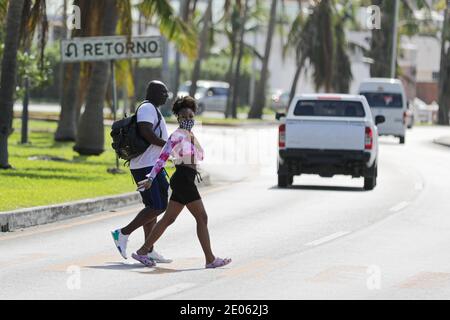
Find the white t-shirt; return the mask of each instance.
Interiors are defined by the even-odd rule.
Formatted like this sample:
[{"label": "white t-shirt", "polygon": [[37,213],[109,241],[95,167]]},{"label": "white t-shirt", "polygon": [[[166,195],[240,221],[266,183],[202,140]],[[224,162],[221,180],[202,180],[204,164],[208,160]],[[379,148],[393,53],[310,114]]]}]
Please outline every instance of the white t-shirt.
[{"label": "white t-shirt", "polygon": [[[146,167],[154,166],[159,157],[162,147],[154,145],[150,145],[146,151],[138,157],[131,159],[130,164],[130,169],[140,169]],[[137,113],[137,122],[148,122],[152,124],[154,130],[158,122],[158,118],[157,111],[153,104],[148,102],[140,106]],[[161,122],[159,127],[154,131],[157,136],[166,141],[168,140],[168,133],[166,123],[164,119],[161,114]]]}]

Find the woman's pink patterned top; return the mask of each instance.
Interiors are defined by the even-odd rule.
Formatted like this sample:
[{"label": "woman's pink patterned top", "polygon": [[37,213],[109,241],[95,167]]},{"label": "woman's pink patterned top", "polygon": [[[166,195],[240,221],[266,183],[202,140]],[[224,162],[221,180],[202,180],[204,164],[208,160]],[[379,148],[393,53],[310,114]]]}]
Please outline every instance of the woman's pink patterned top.
[{"label": "woman's pink patterned top", "polygon": [[183,129],[177,128],[170,136],[167,142],[163,148],[157,161],[148,177],[154,179],[159,172],[163,169],[168,158],[172,155],[175,164],[196,164],[204,159],[204,153],[202,148],[195,137],[193,133]]}]

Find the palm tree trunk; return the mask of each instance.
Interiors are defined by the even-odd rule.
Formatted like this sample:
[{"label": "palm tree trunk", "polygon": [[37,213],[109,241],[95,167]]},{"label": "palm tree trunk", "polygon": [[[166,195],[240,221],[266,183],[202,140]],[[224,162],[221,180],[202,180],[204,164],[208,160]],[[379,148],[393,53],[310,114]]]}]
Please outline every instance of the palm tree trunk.
[{"label": "palm tree trunk", "polygon": [[8,154],[8,138],[12,131],[14,96],[16,85],[17,59],[17,53],[19,46],[19,39],[21,24],[21,18],[25,0],[16,0],[9,2],[7,17],[5,38],[4,49],[1,68],[0,91],[0,168],[6,169],[11,167],[9,163]]},{"label": "palm tree trunk", "polygon": [[301,72],[303,68],[303,64],[304,63],[300,62],[297,65],[297,67],[292,83],[290,91],[288,107],[291,103],[295,96],[297,87]]},{"label": "palm tree trunk", "polygon": [[[109,73],[110,62],[107,61],[95,62],[93,69],[86,100],[85,110],[80,119],[78,129],[78,133],[74,150],[82,155],[100,155],[104,150],[104,122],[103,111],[105,98],[109,81]],[[104,0],[102,31],[104,36],[110,36],[115,34],[118,20],[118,13],[116,0]]]},{"label": "palm tree trunk", "polygon": [[[83,102],[79,100],[81,88],[80,85],[82,68],[80,63],[75,63],[71,64],[64,64],[62,80],[63,81],[61,97],[61,112],[59,117],[58,126],[54,136],[55,141],[76,141],[77,127],[79,116],[79,104]],[[86,0],[75,0],[72,4],[79,6],[84,15],[81,21],[81,30],[74,29],[71,34],[71,37],[80,37],[89,36],[92,29],[93,20],[93,15],[91,13],[95,14],[98,10],[94,5]],[[68,30],[65,30],[64,38],[68,38]],[[64,5],[66,9],[68,0],[64,0]],[[64,21],[66,21],[67,17],[63,17]]]},{"label": "palm tree trunk", "polygon": [[212,18],[212,0],[208,0],[208,5],[205,14],[204,19],[204,23],[200,38],[200,45],[198,58],[196,59],[191,79],[191,84],[189,92],[190,96],[194,97],[197,90],[197,81],[199,80],[201,69],[202,60],[205,58],[207,46],[208,46],[208,39],[210,26]]},{"label": "palm tree trunk", "polygon": [[228,118],[231,116],[232,112],[232,100],[234,88],[233,79],[233,71],[235,63],[236,55],[236,37],[235,33],[232,34],[231,43],[231,58],[229,66],[227,73],[227,80],[230,85],[229,93],[228,94],[226,108],[225,113],[225,117]]},{"label": "palm tree trunk", "polygon": [[77,93],[79,89],[81,67],[81,63],[75,63],[71,65],[65,64],[63,68],[64,70],[64,89],[61,99],[61,111],[57,129],[55,135],[55,141],[76,141],[77,125],[77,110],[76,106],[77,102]]},{"label": "palm tree trunk", "polygon": [[395,1],[376,0],[372,0],[372,5],[380,6],[382,14],[381,29],[372,29],[371,51],[370,55],[374,62],[370,68],[371,77],[390,77],[391,70],[391,55],[388,53],[392,52],[393,26],[395,10]]},{"label": "palm tree trunk", "polygon": [[439,104],[438,123],[442,125],[449,125],[449,116],[450,94],[450,50],[449,46],[450,42],[450,9],[447,2],[447,6],[445,12],[445,18],[443,26],[442,35],[441,60],[440,64],[439,97]]},{"label": "palm tree trunk", "polygon": [[[181,57],[181,53],[178,49],[176,52],[174,67],[174,74],[173,87],[172,89],[175,96],[178,93],[180,81],[180,73]],[[190,14],[189,15],[190,0],[180,0],[180,16],[182,17],[183,21],[187,22],[189,18]]]},{"label": "palm tree trunk", "polygon": [[272,0],[271,7],[269,25],[267,35],[265,51],[264,57],[262,63],[262,67],[261,76],[256,89],[254,102],[250,111],[248,118],[253,119],[259,119],[262,117],[262,113],[265,106],[266,98],[266,86],[268,78],[268,68],[271,50],[272,45],[272,41],[275,28],[276,19],[277,11],[277,0]]},{"label": "palm tree trunk", "polygon": [[238,101],[240,85],[240,74],[241,64],[244,52],[244,46],[245,26],[248,14],[248,0],[245,0],[243,16],[241,22],[241,28],[239,38],[239,50],[236,65],[234,76],[233,87],[233,95],[231,108],[232,110],[232,116],[235,120],[237,117],[237,113]]}]

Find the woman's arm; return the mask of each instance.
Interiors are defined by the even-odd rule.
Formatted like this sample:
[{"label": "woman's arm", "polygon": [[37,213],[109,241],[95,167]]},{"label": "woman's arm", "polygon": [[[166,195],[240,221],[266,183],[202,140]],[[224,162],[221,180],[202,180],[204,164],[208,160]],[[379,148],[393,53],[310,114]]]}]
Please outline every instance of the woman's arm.
[{"label": "woman's arm", "polygon": [[182,141],[182,137],[176,137],[173,133],[169,138],[167,142],[164,146],[157,161],[152,170],[150,174],[148,175],[149,179],[153,180],[157,175],[164,167],[174,147]]}]

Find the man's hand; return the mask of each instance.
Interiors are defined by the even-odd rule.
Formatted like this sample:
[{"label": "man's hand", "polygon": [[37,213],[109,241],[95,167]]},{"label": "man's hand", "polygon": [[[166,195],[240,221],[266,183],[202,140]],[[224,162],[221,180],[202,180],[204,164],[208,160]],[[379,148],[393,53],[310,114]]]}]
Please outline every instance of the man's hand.
[{"label": "man's hand", "polygon": [[142,192],[151,188],[152,183],[152,179],[145,179],[147,180],[143,180],[137,183],[137,187],[138,185],[137,191]]}]

